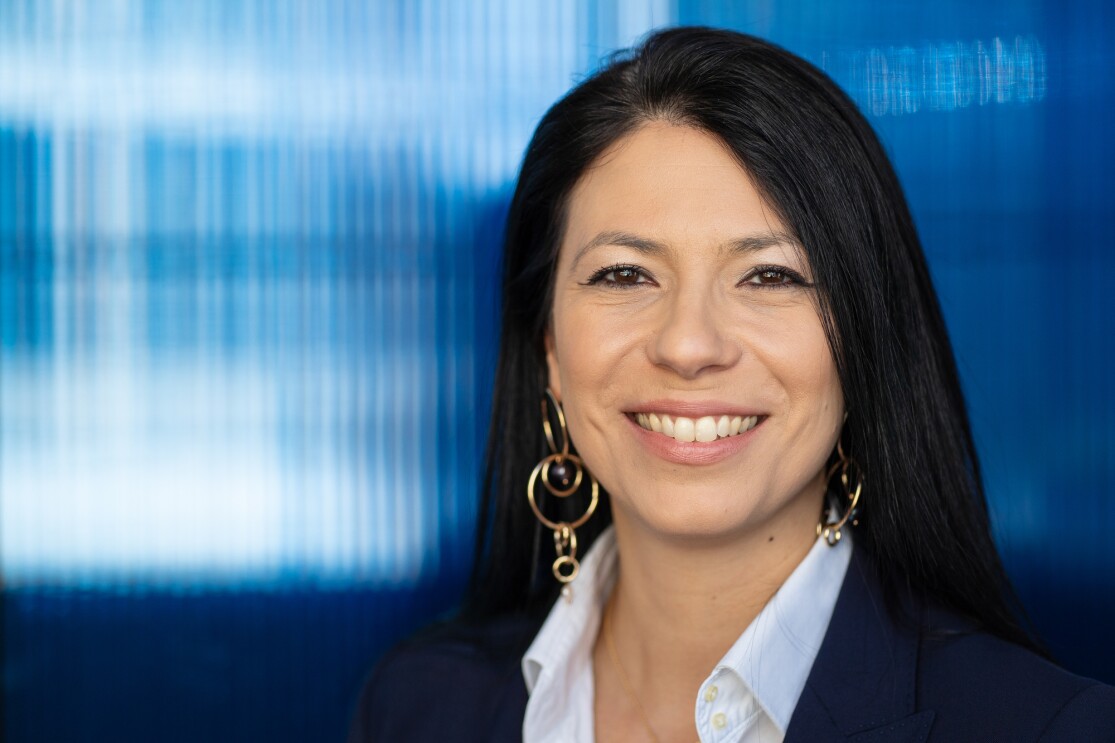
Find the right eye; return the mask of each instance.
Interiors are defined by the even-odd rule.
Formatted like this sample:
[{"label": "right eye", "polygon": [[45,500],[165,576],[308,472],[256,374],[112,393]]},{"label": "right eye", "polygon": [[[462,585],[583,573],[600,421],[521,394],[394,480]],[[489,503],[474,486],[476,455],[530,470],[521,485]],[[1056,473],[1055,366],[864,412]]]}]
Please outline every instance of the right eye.
[{"label": "right eye", "polygon": [[600,284],[617,288],[627,288],[650,282],[649,278],[643,270],[637,266],[624,264],[601,268],[586,283],[590,285]]}]

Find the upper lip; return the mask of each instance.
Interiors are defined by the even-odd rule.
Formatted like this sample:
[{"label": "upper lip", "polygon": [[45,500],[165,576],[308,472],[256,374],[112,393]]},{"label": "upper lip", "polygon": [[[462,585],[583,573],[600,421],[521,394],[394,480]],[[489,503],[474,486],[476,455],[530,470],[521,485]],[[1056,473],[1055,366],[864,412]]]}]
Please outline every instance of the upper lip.
[{"label": "upper lip", "polygon": [[746,417],[763,415],[763,411],[743,406],[738,403],[708,400],[698,401],[690,401],[667,399],[659,399],[639,403],[627,410],[628,414],[647,413],[653,413],[692,418],[726,415]]}]

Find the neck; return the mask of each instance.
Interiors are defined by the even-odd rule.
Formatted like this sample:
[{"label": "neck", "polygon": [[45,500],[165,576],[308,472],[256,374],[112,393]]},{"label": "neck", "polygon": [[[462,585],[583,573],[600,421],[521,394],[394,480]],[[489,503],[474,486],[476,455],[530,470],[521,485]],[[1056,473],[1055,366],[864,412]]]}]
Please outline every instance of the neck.
[{"label": "neck", "polygon": [[729,537],[683,540],[662,537],[619,512],[613,514],[620,560],[617,584],[606,609],[618,653],[645,703],[654,704],[657,699],[693,698],[702,681],[805,557],[816,538],[817,501],[811,499],[751,531]]}]

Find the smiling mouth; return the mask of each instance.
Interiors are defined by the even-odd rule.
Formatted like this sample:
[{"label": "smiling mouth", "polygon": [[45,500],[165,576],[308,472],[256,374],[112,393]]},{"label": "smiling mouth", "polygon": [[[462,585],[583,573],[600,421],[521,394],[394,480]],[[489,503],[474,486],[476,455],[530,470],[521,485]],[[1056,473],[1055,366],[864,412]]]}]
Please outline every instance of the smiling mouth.
[{"label": "smiling mouth", "polygon": [[630,416],[642,428],[674,439],[682,443],[695,442],[705,443],[742,434],[752,429],[767,416],[731,416],[727,415],[692,418],[652,413],[637,413]]}]

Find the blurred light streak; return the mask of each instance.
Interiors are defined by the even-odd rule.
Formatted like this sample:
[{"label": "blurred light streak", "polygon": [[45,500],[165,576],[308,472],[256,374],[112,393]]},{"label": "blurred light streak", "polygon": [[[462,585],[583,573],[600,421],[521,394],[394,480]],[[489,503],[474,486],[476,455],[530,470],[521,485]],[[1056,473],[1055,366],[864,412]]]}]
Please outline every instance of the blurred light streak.
[{"label": "blurred light streak", "polygon": [[1034,36],[1017,36],[1010,40],[994,37],[990,41],[927,43],[918,47],[908,46],[874,47],[867,49],[822,55],[822,66],[842,82],[846,89],[868,113],[877,116],[910,114],[922,111],[951,111],[974,105],[1014,103],[1024,105],[1040,102],[1045,96],[1047,82],[1046,59],[1042,46]]},{"label": "blurred light streak", "polygon": [[[0,576],[3,580],[4,741],[82,740],[111,729],[115,741],[212,741],[341,739],[358,679],[390,643],[454,606],[467,569],[493,354],[500,219],[528,136],[545,109],[612,50],[673,22],[729,27],[763,36],[824,66],[874,120],[910,199],[963,372],[999,543],[1032,617],[1069,668],[1111,682],[1115,500],[1110,350],[1110,189],[1111,3],[938,3],[664,0],[102,0],[0,0]],[[1033,399],[1055,399],[1034,422]]]},{"label": "blurred light streak", "polygon": [[6,585],[410,585],[447,567],[459,575],[468,564],[494,341],[496,224],[528,136],[541,113],[604,53],[672,20],[672,2],[523,4],[516,2],[190,2],[41,3],[0,0],[0,567]]}]

